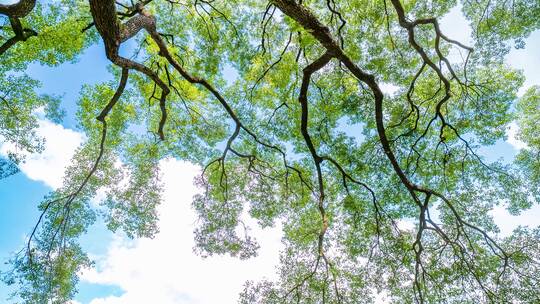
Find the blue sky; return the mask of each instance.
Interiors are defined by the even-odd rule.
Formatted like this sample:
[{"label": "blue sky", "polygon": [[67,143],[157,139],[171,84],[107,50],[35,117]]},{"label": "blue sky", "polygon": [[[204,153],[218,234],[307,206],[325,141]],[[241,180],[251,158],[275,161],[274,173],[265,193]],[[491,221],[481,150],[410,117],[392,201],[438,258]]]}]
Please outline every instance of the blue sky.
[{"label": "blue sky", "polygon": [[[274,276],[274,266],[278,261],[278,253],[280,246],[278,228],[267,231],[253,231],[262,243],[259,257],[245,262],[225,257],[214,257],[204,260],[194,255],[191,249],[193,245],[191,230],[194,226],[195,216],[189,207],[192,195],[197,191],[192,184],[192,178],[199,168],[179,161],[170,159],[162,161],[165,187],[164,202],[160,209],[161,233],[152,240],[129,240],[120,234],[114,235],[108,232],[102,223],[97,223],[83,239],[82,244],[96,261],[96,268],[83,273],[76,301],[83,304],[148,303],[235,303],[237,294],[245,280]],[[22,167],[22,172],[0,181],[0,261],[5,261],[14,252],[20,249],[26,236],[39,216],[36,205],[45,194],[61,183],[63,170],[75,148],[84,138],[78,133],[74,116],[78,94],[83,84],[91,84],[113,79],[107,70],[108,63],[101,45],[90,47],[75,64],[65,64],[53,69],[37,65],[31,65],[27,73],[43,83],[42,92],[63,95],[62,107],[67,111],[66,119],[59,125],[43,121],[40,127],[40,133],[48,139],[48,146],[43,155],[31,156],[28,163]],[[517,68],[523,69],[527,79],[525,87],[540,83],[540,31],[531,35],[524,50],[513,50],[507,61]],[[540,218],[540,207],[536,207],[519,217],[509,217],[502,209],[494,212],[504,232],[508,232],[518,224],[539,224],[535,217]],[[465,41],[469,32],[462,22],[460,14],[455,11],[442,23],[448,36]],[[483,151],[491,161],[501,157],[511,159],[520,143],[510,140],[510,142],[500,142],[494,147]],[[0,303],[9,295],[10,288],[0,283]],[[209,286],[214,287],[211,294],[205,289]],[[0,270],[7,270],[2,262]]]}]

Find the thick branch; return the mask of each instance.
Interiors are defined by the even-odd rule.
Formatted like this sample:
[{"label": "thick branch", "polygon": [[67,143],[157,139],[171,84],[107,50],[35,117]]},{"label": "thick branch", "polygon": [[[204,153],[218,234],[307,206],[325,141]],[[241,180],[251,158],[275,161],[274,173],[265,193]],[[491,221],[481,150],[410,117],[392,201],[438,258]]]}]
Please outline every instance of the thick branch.
[{"label": "thick branch", "polygon": [[14,18],[19,18],[24,17],[30,13],[33,9],[35,7],[36,1],[37,0],[20,0],[19,2],[11,4],[0,4],[0,14],[8,16]]},{"label": "thick branch", "polygon": [[31,29],[27,29],[22,27],[20,20],[16,17],[11,17],[9,18],[11,25],[12,29],[16,36],[11,37],[0,46],[0,56],[6,52],[9,48],[13,46],[18,42],[25,41],[33,36],[37,36],[37,32]]},{"label": "thick branch", "polygon": [[329,29],[321,23],[318,20],[309,10],[292,0],[273,0],[272,2],[284,13],[296,21],[312,34],[328,51],[345,64],[351,73],[370,88],[375,98],[375,111],[377,130],[384,151],[396,173],[402,182],[407,188],[413,197],[416,203],[420,205],[420,201],[414,191],[423,189],[412,183],[401,168],[391,148],[385,129],[383,119],[383,100],[384,96],[374,76],[364,71],[359,67],[346,55],[337,42],[332,36]]}]

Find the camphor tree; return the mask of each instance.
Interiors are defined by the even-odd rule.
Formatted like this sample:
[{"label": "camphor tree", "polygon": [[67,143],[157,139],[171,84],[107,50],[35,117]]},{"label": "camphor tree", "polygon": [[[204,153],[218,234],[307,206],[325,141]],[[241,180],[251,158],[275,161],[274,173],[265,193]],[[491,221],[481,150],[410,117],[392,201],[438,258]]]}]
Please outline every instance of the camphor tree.
[{"label": "camphor tree", "polygon": [[[123,230],[129,237],[151,237],[158,231],[156,207],[160,201],[159,160],[169,156],[197,163],[204,169],[196,182],[204,191],[192,201],[200,220],[194,235],[199,255],[228,254],[244,259],[256,255],[258,246],[243,222],[244,210],[264,228],[281,223],[284,247],[277,281],[247,282],[240,303],[372,303],[377,292],[384,292],[392,303],[540,303],[540,229],[517,228],[510,236],[502,236],[488,211],[503,205],[514,215],[540,201],[539,87],[530,88],[519,101],[516,95],[524,80],[521,73],[504,64],[504,57],[511,47],[523,47],[523,39],[540,27],[540,2],[533,0],[418,1],[388,0],[306,1],[282,0],[151,0],[137,1],[90,0],[24,1],[9,5],[0,5],[2,46],[0,51],[1,139],[18,147],[10,161],[23,161],[21,151],[39,151],[43,141],[35,135],[36,109],[45,108],[49,118],[62,119],[58,97],[35,94],[39,82],[23,74],[29,62],[54,65],[73,60],[91,44],[102,45],[117,81],[85,86],[79,98],[77,119],[88,140],[77,150],[62,187],[49,194],[39,205],[41,213],[24,249],[10,261],[13,270],[1,275],[5,282],[19,286],[14,296],[24,303],[65,303],[76,294],[77,273],[92,263],[77,242],[99,215],[104,217],[111,231]],[[509,123],[515,119],[520,127],[520,139],[529,144],[512,163],[488,162],[477,152],[503,138]],[[472,46],[446,36],[438,23],[441,17],[458,5],[472,28]],[[88,202],[100,188],[108,194],[99,212]],[[397,89],[392,94],[382,91],[389,84]],[[410,230],[403,223],[414,223]]]}]

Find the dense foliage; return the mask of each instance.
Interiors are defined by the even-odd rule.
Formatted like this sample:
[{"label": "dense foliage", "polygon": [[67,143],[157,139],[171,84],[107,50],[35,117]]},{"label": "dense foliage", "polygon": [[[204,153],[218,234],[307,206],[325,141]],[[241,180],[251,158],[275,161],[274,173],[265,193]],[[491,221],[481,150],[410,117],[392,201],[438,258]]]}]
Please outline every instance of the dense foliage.
[{"label": "dense foliage", "polygon": [[[77,119],[88,140],[80,147],[65,174],[64,186],[48,195],[39,206],[42,213],[24,249],[11,260],[12,271],[3,274],[3,281],[19,286],[15,296],[23,303],[64,303],[76,294],[77,272],[92,263],[77,240],[100,215],[112,231],[123,230],[129,237],[151,237],[158,231],[156,207],[160,201],[159,160],[169,156],[197,163],[204,169],[197,183],[204,191],[192,202],[201,219],[194,235],[200,255],[229,254],[243,259],[257,255],[258,245],[243,223],[247,213],[263,227],[282,224],[284,244],[278,282],[247,282],[241,303],[371,303],[376,292],[384,292],[393,303],[540,303],[540,230],[516,229],[511,236],[501,236],[489,212],[498,205],[516,214],[540,201],[540,129],[540,87],[532,87],[518,100],[517,92],[525,79],[503,61],[511,47],[523,47],[524,38],[540,27],[540,2],[533,0],[418,1],[414,0],[299,0],[215,0],[155,1],[71,0],[45,1],[21,0],[13,5],[1,5],[0,88],[0,139],[17,147],[0,165],[0,178],[14,173],[24,151],[39,152],[43,142],[36,134],[37,112],[44,110],[48,117],[60,122],[59,97],[34,93],[40,82],[25,75],[25,69],[33,62],[54,66],[76,59],[89,45],[102,45],[117,81],[85,86],[79,97]],[[528,144],[511,163],[487,162],[477,151],[505,138],[505,130],[513,120],[519,125],[519,138]],[[439,18],[459,6],[473,29],[471,46],[448,37],[439,27]],[[99,210],[89,203],[99,189],[108,193]]]}]

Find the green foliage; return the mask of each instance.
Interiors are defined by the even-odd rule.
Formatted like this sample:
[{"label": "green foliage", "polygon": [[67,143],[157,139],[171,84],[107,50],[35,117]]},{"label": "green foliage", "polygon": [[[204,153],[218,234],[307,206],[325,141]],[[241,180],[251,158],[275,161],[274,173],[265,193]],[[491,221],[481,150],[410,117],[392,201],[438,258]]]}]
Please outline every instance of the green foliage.
[{"label": "green foliage", "polygon": [[[524,48],[524,39],[533,31],[540,28],[540,4],[536,1],[497,1],[483,0],[481,1],[463,1],[463,12],[468,18],[476,39],[477,47],[482,55],[494,55],[499,57],[507,53],[510,49],[509,45],[512,41],[518,48]],[[485,60],[490,56],[484,56]]]},{"label": "green foliage", "polygon": [[532,149],[540,149],[540,140],[538,136],[540,129],[538,122],[540,118],[540,86],[533,86],[527,90],[523,96],[519,99],[516,106],[516,110],[518,114],[518,118],[517,120],[519,127],[519,134],[518,139],[524,142]]},{"label": "green foliage", "polygon": [[523,96],[518,101],[516,105],[517,123],[519,130],[517,138],[525,143],[527,147],[521,150],[517,156],[515,162],[520,168],[524,179],[530,181],[532,188],[532,192],[536,200],[540,199],[540,158],[538,157],[540,152],[540,142],[538,138],[539,127],[538,122],[540,110],[540,88],[536,85],[527,90]]},{"label": "green foliage", "polygon": [[[40,4],[26,17],[22,19],[22,27],[35,30],[39,33],[36,37],[31,37],[26,41],[17,43],[0,56],[0,141],[14,147],[11,152],[16,163],[22,161],[26,152],[39,152],[43,147],[43,140],[34,132],[38,125],[38,116],[44,113],[46,118],[54,122],[60,122],[63,117],[63,111],[59,108],[60,102],[60,97],[35,93],[40,85],[39,81],[29,77],[24,71],[30,63],[35,63],[52,66],[56,66],[67,61],[74,61],[86,46],[96,42],[96,35],[81,35],[81,29],[86,25],[83,16],[88,17],[82,1],[58,1],[48,5]],[[0,36],[4,39],[13,35],[8,19],[2,15],[0,21]]]}]

